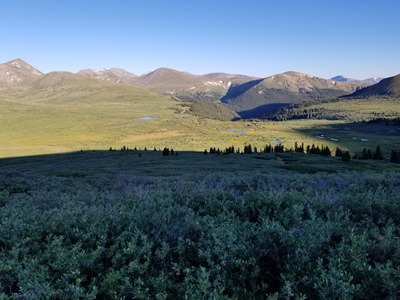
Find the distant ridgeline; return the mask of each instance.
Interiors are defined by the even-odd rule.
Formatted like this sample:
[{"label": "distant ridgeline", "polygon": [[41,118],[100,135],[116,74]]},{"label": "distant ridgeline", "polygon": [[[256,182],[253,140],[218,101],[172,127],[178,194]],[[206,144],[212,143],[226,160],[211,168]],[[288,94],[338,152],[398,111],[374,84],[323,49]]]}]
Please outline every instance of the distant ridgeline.
[{"label": "distant ridgeline", "polygon": [[[314,144],[305,146],[303,142],[300,146],[296,141],[294,149],[292,148],[288,149],[282,144],[272,145],[270,144],[266,145],[262,148],[258,148],[250,144],[243,147],[245,148],[241,151],[239,147],[235,148],[233,145],[222,150],[213,146],[209,150],[205,149],[203,153],[204,155],[211,154],[223,155],[236,154],[250,154],[273,153],[287,153],[294,152],[298,153],[315,154],[325,156],[334,156],[339,157],[344,161],[350,161],[351,159],[366,160],[384,160],[381,148],[378,145],[375,151],[365,148],[363,149],[362,153],[354,153],[352,156],[349,151],[341,149],[338,147],[333,151],[327,146],[315,146]],[[154,147],[153,151],[158,152],[156,151],[162,152],[162,156],[178,155],[178,152],[166,147],[162,150]],[[393,149],[391,152],[390,162],[395,163],[400,163],[400,151]],[[130,148],[123,146],[120,151],[148,151],[147,146],[143,150],[135,148]],[[109,151],[118,151],[110,146]],[[140,152],[138,156],[142,156]],[[79,151],[83,153],[83,150]],[[263,160],[263,157],[259,158]]]}]

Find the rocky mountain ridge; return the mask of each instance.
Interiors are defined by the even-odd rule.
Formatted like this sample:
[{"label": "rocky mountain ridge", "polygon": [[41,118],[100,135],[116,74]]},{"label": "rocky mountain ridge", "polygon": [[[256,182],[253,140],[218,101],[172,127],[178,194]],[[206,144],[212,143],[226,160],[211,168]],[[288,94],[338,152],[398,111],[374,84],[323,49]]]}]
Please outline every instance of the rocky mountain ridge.
[{"label": "rocky mountain ridge", "polygon": [[378,77],[369,78],[362,80],[355,79],[349,78],[347,78],[341,75],[338,75],[329,79],[332,80],[345,83],[360,85],[370,85],[375,84],[381,81],[384,78]]},{"label": "rocky mountain ridge", "polygon": [[10,61],[2,64],[0,64],[0,82],[3,82],[13,84],[19,84],[30,83],[39,78],[43,73],[19,58]]}]

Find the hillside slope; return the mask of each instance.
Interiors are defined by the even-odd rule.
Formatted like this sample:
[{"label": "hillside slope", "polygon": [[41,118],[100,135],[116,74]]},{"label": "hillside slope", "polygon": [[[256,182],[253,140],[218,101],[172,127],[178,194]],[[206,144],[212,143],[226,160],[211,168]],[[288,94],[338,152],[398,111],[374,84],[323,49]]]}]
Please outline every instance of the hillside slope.
[{"label": "hillside slope", "polygon": [[43,73],[27,63],[21,59],[17,58],[17,59],[1,64],[0,65],[0,83],[6,83],[12,85],[25,85],[30,83],[38,79]]},{"label": "hillside slope", "polygon": [[399,75],[387,78],[382,80],[378,83],[368,87],[362,89],[357,91],[350,95],[352,97],[364,97],[376,95],[385,95],[391,97],[400,97],[400,73]]},{"label": "hillside slope", "polygon": [[286,72],[286,73],[274,75],[263,79],[255,80],[239,85],[233,85],[225,96],[221,100],[224,104],[238,113],[245,118],[256,117],[269,112],[286,105],[312,99],[327,98],[333,98],[349,94],[357,90],[359,87],[355,85],[351,85],[321,78],[296,72]]},{"label": "hillside slope", "polygon": [[214,77],[207,77],[194,75],[186,72],[181,72],[173,69],[165,68],[159,68],[159,69],[141,76],[135,84],[135,85],[149,89],[162,94],[169,94],[174,95],[183,100],[199,100],[214,101],[218,100],[225,95],[229,88],[234,83],[242,83],[247,81],[250,79],[237,77],[218,77],[223,75],[217,75]]},{"label": "hillside slope", "polygon": [[32,104],[37,103],[65,104],[80,103],[98,103],[104,101],[127,101],[131,98],[141,98],[145,99],[160,98],[167,98],[164,96],[142,88],[126,84],[121,84],[103,81],[98,79],[68,72],[51,72],[40,76],[36,81],[24,89],[11,91],[4,90],[3,99],[9,99],[18,100],[18,102],[28,103]]}]

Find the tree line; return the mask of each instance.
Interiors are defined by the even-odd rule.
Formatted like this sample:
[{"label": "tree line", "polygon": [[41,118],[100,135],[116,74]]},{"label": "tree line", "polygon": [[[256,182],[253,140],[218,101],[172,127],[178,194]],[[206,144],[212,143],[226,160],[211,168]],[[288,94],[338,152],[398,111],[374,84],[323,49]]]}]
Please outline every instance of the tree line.
[{"label": "tree line", "polygon": [[[287,148],[282,144],[273,145],[267,144],[262,148],[258,148],[250,144],[244,146],[243,151],[238,147],[230,146],[223,149],[212,147],[205,149],[203,153],[204,155],[211,154],[223,155],[236,154],[278,153],[288,153],[292,152],[301,153],[340,157],[344,161],[349,161],[350,159],[359,160],[385,160],[380,146],[376,147],[375,151],[366,148],[365,147],[361,153],[354,153],[352,156],[347,149],[344,150],[338,147],[333,151],[327,146],[321,145],[321,146],[313,144],[305,146],[304,143],[298,144],[300,143],[296,142],[294,148]],[[391,163],[400,163],[400,151],[393,149],[391,151],[391,155],[389,159]],[[165,146],[163,150],[157,149],[154,147],[153,151],[161,151],[163,156],[178,155],[178,152]],[[121,147],[121,151],[138,151],[137,147],[131,148],[124,146]],[[109,151],[118,151],[110,146]],[[147,147],[146,147],[141,151],[147,151]]]}]

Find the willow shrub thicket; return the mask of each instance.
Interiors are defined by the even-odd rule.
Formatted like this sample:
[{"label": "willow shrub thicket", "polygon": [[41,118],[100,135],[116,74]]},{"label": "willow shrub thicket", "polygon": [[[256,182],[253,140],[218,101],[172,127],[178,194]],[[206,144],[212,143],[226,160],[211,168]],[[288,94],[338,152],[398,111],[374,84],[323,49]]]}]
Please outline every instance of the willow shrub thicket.
[{"label": "willow shrub thicket", "polygon": [[400,173],[347,173],[343,174],[283,175],[249,173],[200,175],[175,178],[139,177],[128,175],[111,175],[107,177],[64,177],[3,173],[0,178],[0,299],[306,299],[398,299],[400,295]]}]

